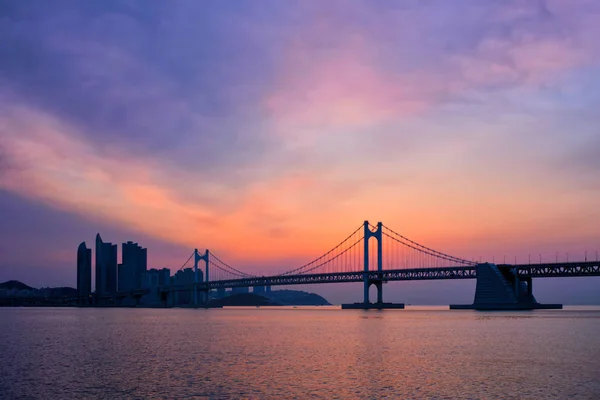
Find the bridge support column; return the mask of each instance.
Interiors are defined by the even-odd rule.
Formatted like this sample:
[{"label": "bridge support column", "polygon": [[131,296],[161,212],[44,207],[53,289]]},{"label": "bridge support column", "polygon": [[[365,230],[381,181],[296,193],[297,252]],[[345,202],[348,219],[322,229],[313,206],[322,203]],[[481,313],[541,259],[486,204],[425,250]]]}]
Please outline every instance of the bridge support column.
[{"label": "bridge support column", "polygon": [[533,278],[529,277],[531,278],[526,278],[527,288],[527,294],[529,297],[533,296],[533,290],[532,286]]},{"label": "bridge support column", "polygon": [[383,302],[383,282],[381,281],[376,281],[374,283],[377,289],[377,302],[378,304],[382,304]]},{"label": "bridge support column", "polygon": [[365,305],[370,304],[369,295],[369,288],[372,283],[370,279],[370,272],[369,265],[370,261],[369,250],[369,238],[374,237],[377,241],[377,271],[382,272],[382,223],[378,221],[377,228],[374,232],[370,229],[370,225],[368,221],[364,221],[363,225],[364,233],[364,272],[363,276],[364,286],[364,300],[363,302]]},{"label": "bridge support column", "polygon": [[[199,286],[202,282],[199,276],[199,271],[198,264],[201,260],[205,262],[205,266],[204,283],[208,284],[209,280],[209,252],[208,248],[202,256],[196,248],[194,251],[194,279],[193,300],[194,306],[198,307],[200,300],[204,303],[208,303],[208,294],[205,299],[204,296],[199,295]],[[202,296],[202,299],[198,298]]]},{"label": "bridge support column", "polygon": [[368,221],[364,221],[364,249],[363,253],[364,257],[364,271],[363,275],[364,289],[364,301],[363,301],[365,305],[369,303],[369,244],[369,240],[371,232],[370,230]]},{"label": "bridge support column", "polygon": [[562,309],[562,304],[539,304],[533,295],[532,284],[532,278],[524,278],[520,279],[518,275],[518,270],[509,266],[498,266],[494,264],[485,263],[477,265],[477,282],[474,303],[471,305],[450,305],[450,309],[471,309],[484,311],[499,310],[522,310],[545,309]]},{"label": "bridge support column", "polygon": [[515,267],[514,270],[513,274],[514,276],[514,288],[515,296],[518,300],[520,296],[520,283],[518,267]]}]

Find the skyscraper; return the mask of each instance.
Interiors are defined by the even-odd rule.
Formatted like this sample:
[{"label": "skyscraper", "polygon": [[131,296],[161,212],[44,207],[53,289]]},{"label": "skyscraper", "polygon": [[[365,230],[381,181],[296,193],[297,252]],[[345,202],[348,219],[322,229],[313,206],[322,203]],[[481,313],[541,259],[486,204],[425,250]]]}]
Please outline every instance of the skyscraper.
[{"label": "skyscraper", "polygon": [[136,243],[130,241],[122,244],[122,264],[119,265],[119,291],[127,291],[139,289],[143,286],[144,275],[147,271],[147,249],[143,248]]},{"label": "skyscraper", "polygon": [[81,297],[88,296],[91,292],[92,261],[91,262],[92,254],[91,249],[87,249],[85,242],[82,242],[79,246],[77,252],[77,286],[78,296]]},{"label": "skyscraper", "polygon": [[96,293],[99,294],[114,293],[117,289],[117,245],[112,245],[112,243],[104,243],[98,233],[96,239],[96,264],[95,268],[96,278]]}]

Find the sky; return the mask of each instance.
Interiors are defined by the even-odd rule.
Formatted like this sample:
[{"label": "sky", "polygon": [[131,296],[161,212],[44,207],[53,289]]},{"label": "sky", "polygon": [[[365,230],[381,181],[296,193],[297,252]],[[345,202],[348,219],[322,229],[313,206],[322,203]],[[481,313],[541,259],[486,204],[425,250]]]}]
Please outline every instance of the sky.
[{"label": "sky", "polygon": [[[34,286],[75,285],[75,253],[81,240],[92,246],[96,232],[115,244],[132,239],[149,248],[149,267],[178,269],[194,248],[208,248],[239,269],[269,273],[302,265],[335,245],[364,220],[378,221],[427,246],[462,258],[487,260],[540,258],[544,260],[593,258],[600,249],[600,40],[600,2],[593,0],[502,1],[310,1],[65,1],[5,0],[0,5],[0,281],[16,278]],[[599,279],[579,279],[564,285],[566,293],[600,302]],[[429,284],[413,285],[412,299],[429,292],[434,300],[452,292],[449,285]],[[313,290],[340,299],[360,297],[360,290],[345,286]],[[539,290],[556,291],[555,285],[544,281]]]}]

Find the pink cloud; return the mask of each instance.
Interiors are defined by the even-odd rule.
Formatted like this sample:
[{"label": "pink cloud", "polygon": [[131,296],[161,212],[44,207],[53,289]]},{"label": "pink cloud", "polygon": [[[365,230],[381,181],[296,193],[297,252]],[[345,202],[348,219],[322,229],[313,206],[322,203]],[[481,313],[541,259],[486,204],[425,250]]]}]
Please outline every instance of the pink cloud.
[{"label": "pink cloud", "polygon": [[412,115],[426,108],[430,101],[428,89],[418,85],[424,81],[421,76],[395,76],[385,73],[374,63],[367,43],[361,37],[350,37],[342,46],[322,55],[311,53],[310,43],[298,42],[291,46],[283,62],[281,74],[278,78],[277,88],[265,98],[264,105],[268,116],[282,124],[278,129],[284,129],[296,126],[363,126],[375,122],[403,115]]},{"label": "pink cloud", "polygon": [[[501,166],[503,191],[489,182],[491,173],[487,158],[463,163],[457,160],[472,158],[472,154],[447,148],[410,158],[411,166],[396,160],[385,165],[378,164],[377,153],[372,159],[355,161],[343,135],[350,130],[360,129],[359,151],[376,125],[423,114],[450,97],[464,92],[545,83],[573,68],[595,62],[594,53],[585,51],[592,45],[580,31],[566,37],[519,31],[511,35],[482,35],[472,47],[451,51],[444,49],[444,38],[438,32],[433,46],[430,40],[439,21],[421,11],[408,10],[389,15],[379,14],[366,28],[341,19],[322,18],[296,31],[280,61],[271,87],[262,103],[272,131],[286,147],[289,135],[311,135],[319,141],[337,134],[326,146],[308,146],[299,153],[300,162],[292,168],[288,153],[271,151],[254,167],[258,172],[247,175],[243,187],[237,189],[221,179],[186,170],[185,166],[159,164],[150,158],[134,157],[111,148],[100,151],[81,137],[78,128],[34,108],[11,108],[0,115],[0,130],[7,154],[23,168],[0,176],[0,187],[68,211],[128,226],[161,239],[187,246],[226,250],[228,256],[251,261],[284,257],[303,258],[318,254],[347,234],[346,230],[367,218],[378,219],[428,245],[436,229],[445,248],[451,248],[450,242],[475,240],[486,232],[509,234],[531,214],[538,216],[531,226],[558,213],[585,207],[568,202],[539,205],[538,197],[552,198],[552,190],[531,189],[522,171],[507,171],[512,166]],[[172,107],[159,110],[169,118],[193,111],[176,100]],[[152,93],[125,86],[125,99],[152,98]],[[530,15],[529,9],[489,17],[510,21]],[[337,161],[314,166],[318,153]],[[158,99],[171,92],[169,86],[157,86]],[[121,90],[127,78],[123,76],[113,90]],[[129,70],[129,59],[114,58]],[[375,180],[388,173],[386,185]],[[479,14],[466,11],[470,22]],[[514,196],[514,191],[530,198],[523,200]],[[102,70],[89,69],[102,78]],[[428,129],[416,126],[419,135]],[[401,180],[399,170],[410,178]],[[105,53],[93,47],[86,51]],[[588,226],[591,238],[596,229]]]},{"label": "pink cloud", "polygon": [[[421,114],[461,92],[535,85],[549,83],[574,68],[599,62],[597,54],[590,51],[588,37],[593,28],[588,24],[581,27],[571,22],[585,18],[579,14],[568,24],[555,15],[560,22],[539,22],[540,26],[524,23],[528,19],[539,18],[540,11],[535,4],[527,5],[517,2],[498,7],[467,7],[451,27],[456,30],[459,25],[482,31],[481,36],[469,39],[476,43],[475,47],[453,51],[443,47],[444,37],[436,37],[436,43],[430,40],[447,21],[427,7],[394,11],[388,15],[374,13],[371,8],[355,5],[348,14],[365,18],[351,19],[334,18],[331,7],[323,7],[315,23],[304,25],[295,32],[281,59],[272,90],[264,96],[263,106],[276,134],[285,135],[296,132],[306,135],[306,130],[329,130],[339,128],[362,128]],[[488,26],[511,27],[507,34],[485,33]],[[426,63],[415,62],[422,59],[430,60]],[[565,35],[556,32],[564,29]]]}]

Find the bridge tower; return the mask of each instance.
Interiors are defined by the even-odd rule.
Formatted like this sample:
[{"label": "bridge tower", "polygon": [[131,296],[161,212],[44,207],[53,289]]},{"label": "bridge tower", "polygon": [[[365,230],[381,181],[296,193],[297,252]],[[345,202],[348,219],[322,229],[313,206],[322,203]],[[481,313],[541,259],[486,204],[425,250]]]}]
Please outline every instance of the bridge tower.
[{"label": "bridge tower", "polygon": [[382,273],[382,228],[383,224],[380,222],[377,223],[377,227],[375,231],[370,230],[370,225],[368,221],[364,221],[364,272],[363,276],[364,286],[364,304],[365,306],[370,303],[369,298],[369,288],[373,283],[377,289],[377,303],[383,303],[382,292],[382,280],[380,279],[373,280],[369,278],[369,257],[369,238],[374,237],[377,241],[377,272]]},{"label": "bridge tower", "polygon": [[[205,263],[205,267],[204,282],[207,283],[209,282],[209,258],[210,254],[208,248],[202,256],[196,248],[194,254],[194,284],[193,297],[194,305],[197,306],[199,301],[198,296],[198,284],[203,282],[199,282],[198,264],[202,259]],[[206,295],[206,299],[203,299],[203,302],[208,301],[208,289]]]}]

